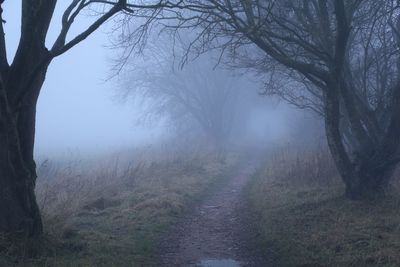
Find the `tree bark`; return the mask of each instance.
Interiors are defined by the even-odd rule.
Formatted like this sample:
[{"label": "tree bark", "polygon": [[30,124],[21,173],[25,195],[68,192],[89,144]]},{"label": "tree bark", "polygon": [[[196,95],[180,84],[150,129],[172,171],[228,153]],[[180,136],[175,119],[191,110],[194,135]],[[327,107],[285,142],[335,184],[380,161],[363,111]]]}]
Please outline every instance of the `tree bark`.
[{"label": "tree bark", "polygon": [[[324,99],[325,115],[325,129],[329,148],[333,159],[341,177],[345,185],[345,196],[350,199],[356,200],[363,199],[375,199],[384,195],[388,186],[390,180],[396,168],[397,160],[390,161],[391,156],[398,150],[393,148],[397,146],[393,142],[392,150],[387,150],[384,146],[366,142],[361,143],[357,142],[359,147],[357,151],[347,151],[342,139],[341,128],[341,121],[345,119],[341,114],[338,86],[330,86],[325,93]],[[348,155],[353,152],[353,155]]]},{"label": "tree bark", "polygon": [[39,67],[29,69],[23,68],[10,68],[9,75],[3,75],[5,80],[1,79],[0,88],[0,215],[0,232],[11,236],[34,237],[40,236],[43,230],[41,218],[35,195],[36,173],[36,167],[33,155],[34,149],[36,106],[40,90],[44,82],[49,61],[43,61],[43,64],[35,65]]},{"label": "tree bark", "polygon": [[375,164],[371,164],[371,162],[365,161],[360,165],[364,165],[368,164],[368,168],[364,169],[359,166],[355,166],[353,171],[353,175],[350,183],[346,183],[346,187],[345,194],[347,198],[355,200],[368,199],[376,199],[384,196],[387,190],[388,182],[393,175],[396,167],[392,165],[381,168]]},{"label": "tree bark", "polygon": [[42,223],[34,192],[36,178],[36,174],[28,169],[25,162],[21,161],[18,145],[14,142],[15,136],[11,136],[6,127],[11,127],[5,124],[1,126],[0,133],[0,211],[0,231],[7,234],[28,237],[34,237],[39,236],[42,232]]},{"label": "tree bark", "polygon": [[[33,157],[33,153],[28,157],[24,157],[33,147],[33,140],[31,136],[34,132],[34,128],[31,127],[34,116],[32,112],[32,107],[22,107],[19,114],[12,113],[3,102],[0,109],[0,215],[0,232],[18,236],[31,237],[39,236],[42,232],[42,223],[34,191],[36,179],[36,175]],[[31,129],[27,132],[23,132],[19,129]],[[30,120],[26,120],[29,114]]]}]

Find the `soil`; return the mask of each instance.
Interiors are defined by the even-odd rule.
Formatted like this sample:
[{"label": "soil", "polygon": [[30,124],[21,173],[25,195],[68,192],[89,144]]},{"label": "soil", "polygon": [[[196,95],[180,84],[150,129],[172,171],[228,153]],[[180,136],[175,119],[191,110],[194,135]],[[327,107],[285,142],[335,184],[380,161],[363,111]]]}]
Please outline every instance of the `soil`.
[{"label": "soil", "polygon": [[160,266],[173,267],[171,266],[206,267],[228,267],[251,266],[258,267],[269,266],[268,261],[263,258],[262,254],[257,245],[257,233],[253,225],[254,219],[246,207],[242,191],[250,179],[256,168],[256,163],[252,162],[241,168],[218,190],[216,190],[212,193],[190,213],[185,217],[183,217],[162,241],[159,249],[160,261]]}]

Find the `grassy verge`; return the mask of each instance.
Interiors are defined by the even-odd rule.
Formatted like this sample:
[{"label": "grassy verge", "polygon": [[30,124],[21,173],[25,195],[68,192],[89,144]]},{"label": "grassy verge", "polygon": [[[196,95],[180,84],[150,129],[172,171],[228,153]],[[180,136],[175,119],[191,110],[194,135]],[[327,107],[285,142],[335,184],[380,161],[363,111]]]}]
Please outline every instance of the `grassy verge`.
[{"label": "grassy verge", "polygon": [[74,164],[67,168],[63,167],[45,166],[44,177],[38,186],[38,198],[43,212],[46,234],[46,243],[37,258],[24,260],[8,257],[8,264],[27,266],[153,266],[155,258],[155,249],[160,236],[195,202],[201,199],[204,194],[224,177],[235,161],[234,156],[222,161],[209,154],[198,156],[182,157],[156,162],[143,162],[139,164],[119,166],[115,162],[111,167],[103,164],[88,171],[79,172]]},{"label": "grassy verge", "polygon": [[270,158],[263,168],[258,171],[248,188],[248,200],[256,216],[260,218],[257,226],[261,234],[260,244],[273,262],[273,266],[400,266],[400,201],[400,197],[390,196],[386,199],[378,202],[367,202],[349,201],[343,197],[343,188],[329,160],[321,151],[295,151],[290,153],[281,153]]}]

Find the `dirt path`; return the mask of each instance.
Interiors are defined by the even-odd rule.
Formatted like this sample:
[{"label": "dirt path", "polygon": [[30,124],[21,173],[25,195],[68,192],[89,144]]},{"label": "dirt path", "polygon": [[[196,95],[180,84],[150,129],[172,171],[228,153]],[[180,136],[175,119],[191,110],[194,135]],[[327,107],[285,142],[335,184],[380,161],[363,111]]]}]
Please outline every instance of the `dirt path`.
[{"label": "dirt path", "polygon": [[255,240],[251,230],[243,218],[243,209],[241,191],[249,180],[256,167],[255,163],[251,163],[238,171],[220,190],[213,193],[190,214],[181,220],[161,244],[160,250],[161,266],[171,267],[176,266],[203,267],[229,267],[250,266],[259,267],[266,266],[261,257],[257,257],[251,242]]}]

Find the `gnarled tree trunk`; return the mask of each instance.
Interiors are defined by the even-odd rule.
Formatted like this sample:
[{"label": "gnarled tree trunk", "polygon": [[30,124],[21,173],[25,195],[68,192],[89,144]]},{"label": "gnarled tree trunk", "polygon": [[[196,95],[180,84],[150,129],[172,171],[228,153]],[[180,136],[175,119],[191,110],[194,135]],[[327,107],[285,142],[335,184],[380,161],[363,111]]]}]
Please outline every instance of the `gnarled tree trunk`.
[{"label": "gnarled tree trunk", "polygon": [[400,108],[398,104],[400,97],[400,89],[396,90],[392,100],[393,114],[388,128],[385,135],[379,139],[379,142],[374,143],[369,139],[359,140],[363,138],[353,139],[358,142],[350,144],[350,148],[346,148],[343,139],[343,133],[341,128],[341,121],[346,119],[341,111],[340,100],[339,86],[331,86],[325,93],[324,99],[325,115],[325,127],[328,144],[334,161],[345,185],[345,196],[351,199],[373,199],[384,195],[387,189],[390,180],[394,173],[399,160],[396,156],[399,148],[399,138],[398,134],[400,127],[400,118],[396,110],[400,112]]},{"label": "gnarled tree trunk", "polygon": [[[35,132],[36,105],[39,93],[44,81],[48,63],[33,71],[32,75],[25,75],[21,72],[10,72],[10,75],[5,76],[6,80],[1,80],[0,93],[0,215],[0,232],[15,235],[30,237],[34,237],[42,234],[42,223],[35,195],[36,172],[36,168],[33,156]],[[16,92],[24,92],[21,94],[16,94]],[[25,80],[24,77],[31,77]]]},{"label": "gnarled tree trunk", "polygon": [[29,167],[29,163],[25,162],[21,156],[21,148],[19,144],[19,140],[14,131],[10,131],[12,126],[15,130],[15,126],[1,120],[0,125],[0,193],[0,232],[16,235],[14,234],[32,237],[42,234],[42,223],[34,192],[36,177],[35,170]]},{"label": "gnarled tree trunk", "polygon": [[[22,7],[21,38],[12,64],[8,64],[6,54],[4,36],[0,40],[0,135],[0,232],[15,236],[34,237],[42,234],[42,222],[35,195],[36,168],[33,156],[34,149],[36,106],[38,97],[43,84],[48,66],[52,58],[45,46],[45,38],[50,20],[55,6],[55,1],[42,2],[36,1],[24,1]],[[0,30],[3,34],[2,24]]]},{"label": "gnarled tree trunk", "polygon": [[363,170],[358,168],[360,166],[356,166],[350,181],[345,183],[346,187],[345,195],[351,199],[371,199],[379,197],[384,195],[386,190],[387,190],[388,182],[392,176],[395,168],[392,166],[388,166],[383,168],[379,168],[376,164],[372,164],[367,168]]}]

